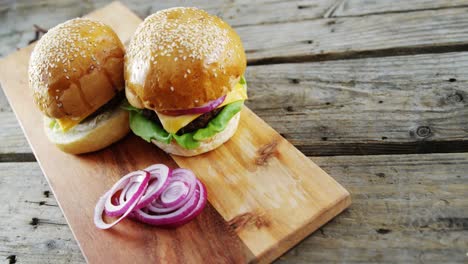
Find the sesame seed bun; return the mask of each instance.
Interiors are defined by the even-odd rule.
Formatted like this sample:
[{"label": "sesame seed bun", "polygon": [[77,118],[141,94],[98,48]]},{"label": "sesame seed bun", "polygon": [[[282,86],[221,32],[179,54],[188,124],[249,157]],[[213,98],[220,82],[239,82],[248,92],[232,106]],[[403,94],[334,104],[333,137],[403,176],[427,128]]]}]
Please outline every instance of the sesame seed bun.
[{"label": "sesame seed bun", "polygon": [[238,126],[241,113],[238,113],[230,120],[226,127],[223,131],[216,134],[212,137],[204,141],[200,142],[200,146],[194,149],[186,149],[177,144],[178,143],[174,140],[169,144],[165,144],[165,143],[154,140],[152,142],[167,153],[180,156],[195,156],[204,153],[208,152],[217,148],[226,142],[234,135],[236,131]]},{"label": "sesame seed bun", "polygon": [[131,40],[125,56],[125,69],[126,93],[130,103],[135,107],[152,109],[157,111],[187,109],[200,106],[210,101],[225,95],[231,91],[245,71],[246,67],[246,57],[240,38],[230,26],[219,18],[211,15],[200,9],[179,7],[160,11],[148,17],[140,24]]},{"label": "sesame seed bun", "polygon": [[75,118],[81,117],[85,114],[95,110],[113,98],[118,91],[124,88],[123,70],[124,48],[116,33],[108,26],[100,22],[82,18],[70,20],[51,29],[42,37],[36,45],[31,55],[29,66],[29,83],[32,90],[35,103],[44,114],[53,118],[60,118],[64,117]]}]

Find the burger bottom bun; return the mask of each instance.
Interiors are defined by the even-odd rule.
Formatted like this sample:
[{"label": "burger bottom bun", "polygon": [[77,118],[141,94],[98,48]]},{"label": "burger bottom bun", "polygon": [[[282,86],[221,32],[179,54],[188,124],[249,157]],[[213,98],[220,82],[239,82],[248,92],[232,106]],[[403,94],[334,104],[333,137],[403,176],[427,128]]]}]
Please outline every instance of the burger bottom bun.
[{"label": "burger bottom bun", "polygon": [[78,154],[96,151],[108,146],[124,137],[130,130],[129,125],[129,119],[128,112],[118,107],[116,108],[104,113],[89,121],[80,124],[65,133],[63,132],[52,129],[49,125],[52,120],[46,116],[44,119],[44,125],[46,133],[50,141],[56,145],[60,149],[65,152],[73,154]]},{"label": "burger bottom bun", "polygon": [[199,147],[194,149],[186,149],[177,144],[178,143],[174,140],[169,144],[167,144],[154,140],[152,142],[167,153],[180,156],[193,156],[201,154],[212,150],[217,148],[227,141],[233,136],[237,129],[239,122],[240,116],[240,112],[231,119],[224,130],[218,133],[209,139],[202,141]]}]

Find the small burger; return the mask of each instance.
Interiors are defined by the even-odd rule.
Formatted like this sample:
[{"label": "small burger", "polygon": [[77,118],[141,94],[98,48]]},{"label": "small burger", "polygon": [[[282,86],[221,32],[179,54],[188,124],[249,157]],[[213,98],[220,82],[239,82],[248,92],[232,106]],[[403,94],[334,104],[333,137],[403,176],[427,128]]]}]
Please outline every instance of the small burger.
[{"label": "small burger", "polygon": [[129,103],[126,108],[130,113],[130,126],[133,132],[145,140],[153,143],[168,153],[183,156],[194,156],[215,149],[233,136],[237,128],[243,103],[247,99],[246,82],[243,77],[246,67],[246,57],[240,38],[230,26],[219,18],[197,8],[174,8],[160,11],[146,18],[139,26],[131,40],[125,56],[125,65],[126,97]]},{"label": "small burger", "polygon": [[34,102],[45,116],[44,121],[46,133],[49,139],[63,151],[76,154],[95,151],[105,147],[120,139],[129,132],[128,113],[119,107],[125,98],[123,73],[124,59],[124,47],[115,32],[105,24],[87,19],[80,18],[68,21],[49,30],[36,45],[31,55],[29,66],[29,83],[33,93]]}]

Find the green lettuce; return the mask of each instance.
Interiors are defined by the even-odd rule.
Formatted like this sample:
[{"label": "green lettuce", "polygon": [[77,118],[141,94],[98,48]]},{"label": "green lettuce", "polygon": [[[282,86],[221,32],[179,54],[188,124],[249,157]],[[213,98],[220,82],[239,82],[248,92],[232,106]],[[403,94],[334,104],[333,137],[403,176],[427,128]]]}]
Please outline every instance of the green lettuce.
[{"label": "green lettuce", "polygon": [[180,135],[168,132],[160,125],[148,119],[142,114],[142,110],[134,107],[127,103],[121,106],[122,108],[130,112],[130,127],[133,132],[145,140],[149,142],[152,140],[156,140],[168,144],[174,139],[179,145],[186,149],[194,149],[200,146],[200,141],[207,139],[224,130],[231,118],[241,111],[243,105],[243,101],[239,101],[226,105],[218,115],[210,121],[206,127],[193,132]]},{"label": "green lettuce", "polygon": [[243,101],[238,101],[230,104],[226,105],[220,113],[216,117],[211,120],[205,128],[201,128],[196,131],[193,136],[194,140],[200,141],[205,140],[224,130],[226,127],[230,119],[238,113],[241,109],[243,105]]},{"label": "green lettuce", "polygon": [[166,131],[160,126],[154,122],[146,118],[141,112],[131,111],[130,114],[130,127],[135,134],[139,136],[145,140],[149,142],[153,139],[169,144],[171,141],[171,134]]}]

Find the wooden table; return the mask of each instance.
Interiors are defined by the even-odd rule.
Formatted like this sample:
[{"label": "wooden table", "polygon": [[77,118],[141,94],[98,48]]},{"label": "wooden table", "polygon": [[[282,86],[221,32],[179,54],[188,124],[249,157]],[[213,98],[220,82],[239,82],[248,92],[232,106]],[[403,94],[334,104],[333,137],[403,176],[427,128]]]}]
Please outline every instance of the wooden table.
[{"label": "wooden table", "polygon": [[[266,0],[257,1],[237,0],[209,1],[133,1],[122,1],[142,17],[166,7],[185,5],[199,6],[221,17],[235,27],[245,44],[249,65],[247,72],[250,99],[247,105],[352,193],[353,204],[349,209],[280,258],[277,263],[389,262],[412,263],[468,263],[468,153],[468,97],[468,0],[443,1],[439,0],[342,0],[288,1]],[[4,95],[0,93],[0,201],[0,259],[8,263],[83,263],[84,259],[41,172]],[[0,5],[0,56],[4,56],[35,38],[34,24],[47,28],[105,5],[108,1],[88,1],[82,4],[67,0],[49,1],[3,1]]]}]

